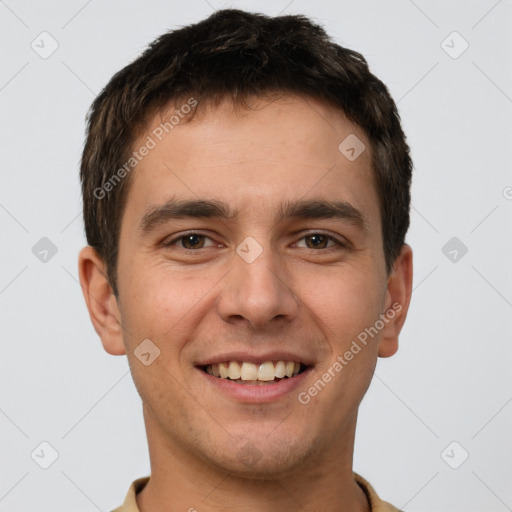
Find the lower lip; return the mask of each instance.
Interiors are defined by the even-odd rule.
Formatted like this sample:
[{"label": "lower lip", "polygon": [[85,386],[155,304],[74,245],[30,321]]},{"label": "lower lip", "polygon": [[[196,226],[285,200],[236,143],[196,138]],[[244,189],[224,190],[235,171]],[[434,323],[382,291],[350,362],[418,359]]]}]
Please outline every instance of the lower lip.
[{"label": "lower lip", "polygon": [[200,368],[196,369],[201,373],[208,383],[216,387],[216,389],[240,402],[247,403],[262,403],[275,401],[291,393],[303,384],[311,370],[309,366],[305,371],[291,378],[284,378],[279,381],[261,385],[255,384],[240,384],[230,380],[216,377],[207,373]]}]

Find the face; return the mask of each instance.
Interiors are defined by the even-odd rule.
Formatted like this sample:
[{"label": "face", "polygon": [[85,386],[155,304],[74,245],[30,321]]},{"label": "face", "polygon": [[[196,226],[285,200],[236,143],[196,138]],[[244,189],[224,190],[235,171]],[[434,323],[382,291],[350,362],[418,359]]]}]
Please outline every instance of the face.
[{"label": "face", "polygon": [[[393,305],[384,260],[379,203],[371,168],[371,147],[364,133],[339,112],[311,99],[287,97],[271,103],[257,101],[251,110],[237,111],[227,102],[216,108],[199,110],[192,122],[178,124],[160,141],[153,132],[169,114],[158,115],[135,146],[142,146],[150,135],[157,144],[133,171],[121,228],[118,267],[119,296],[116,305],[123,330],[123,341],[138,391],[142,397],[148,437],[199,461],[250,476],[290,474],[347,448],[353,438],[358,405],[368,387],[379,351],[385,352],[391,321],[363,344],[360,337]],[[366,147],[354,161],[337,148],[346,137],[355,135]],[[146,365],[135,355],[142,350],[150,365]],[[114,354],[116,341],[103,341]],[[282,376],[287,367],[292,376]]]}]

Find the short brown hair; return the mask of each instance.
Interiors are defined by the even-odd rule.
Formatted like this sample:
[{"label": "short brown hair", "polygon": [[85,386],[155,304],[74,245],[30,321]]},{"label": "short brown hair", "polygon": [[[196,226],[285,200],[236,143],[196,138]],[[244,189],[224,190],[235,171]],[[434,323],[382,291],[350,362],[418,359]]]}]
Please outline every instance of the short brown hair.
[{"label": "short brown hair", "polygon": [[364,130],[372,147],[372,162],[380,204],[383,242],[386,267],[388,274],[404,243],[409,224],[410,190],[412,163],[396,106],[385,85],[370,72],[366,61],[361,54],[334,43],[320,26],[301,15],[270,17],[234,9],[219,10],[203,21],[166,33],[153,42],[142,55],[115,75],[94,101],[89,112],[86,139],[80,170],[86,239],[106,264],[109,283],[117,296],[116,272],[122,214],[131,177],[121,170],[129,158],[136,138],[151,120],[151,116],[173,102],[176,106],[192,96],[200,103],[215,103],[230,98],[235,106],[245,106],[250,98],[290,93],[318,99],[342,110],[349,119]]}]

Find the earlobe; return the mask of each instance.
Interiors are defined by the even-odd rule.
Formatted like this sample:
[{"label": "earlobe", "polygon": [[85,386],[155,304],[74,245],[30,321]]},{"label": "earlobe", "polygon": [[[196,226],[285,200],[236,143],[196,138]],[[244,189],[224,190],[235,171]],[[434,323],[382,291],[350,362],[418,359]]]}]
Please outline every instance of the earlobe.
[{"label": "earlobe", "polygon": [[112,355],[122,355],[126,353],[124,345],[122,333],[121,318],[116,298],[106,276],[105,264],[94,249],[90,246],[86,246],[79,253],[79,278],[84,297],[94,329],[100,337],[105,350]]},{"label": "earlobe", "polygon": [[393,355],[397,352],[399,335],[404,324],[407,314],[410,302],[412,290],[413,264],[413,256],[411,246],[404,244],[399,255],[396,260],[388,280],[385,303],[385,326],[382,330],[378,353],[379,357],[389,357]]}]

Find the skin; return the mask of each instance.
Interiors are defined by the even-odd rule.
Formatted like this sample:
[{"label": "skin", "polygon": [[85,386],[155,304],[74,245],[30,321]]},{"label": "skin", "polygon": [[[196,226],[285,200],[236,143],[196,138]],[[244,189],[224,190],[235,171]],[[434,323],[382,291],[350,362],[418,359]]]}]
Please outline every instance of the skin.
[{"label": "skin", "polygon": [[[181,510],[274,512],[286,510],[361,512],[370,510],[365,495],[353,479],[352,460],[358,407],[370,383],[377,358],[394,355],[409,304],[412,282],[412,250],[405,244],[389,275],[385,268],[378,198],[370,163],[371,147],[364,133],[340,112],[310,98],[287,96],[271,103],[256,99],[252,110],[235,111],[229,102],[199,110],[192,122],[178,124],[139,164],[133,173],[121,227],[118,267],[119,295],[116,299],[106,279],[105,265],[90,246],[82,249],[79,259],[80,279],[91,320],[108,354],[126,354],[142,401],[152,469],[150,482],[136,497],[141,512]],[[268,403],[242,403],[217,391],[194,366],[203,357],[236,350],[251,352],[280,349],[307,355],[313,366],[300,388]],[[171,219],[144,235],[137,227],[147,209],[171,198],[221,200],[240,212],[236,219]],[[366,230],[345,219],[288,219],[275,223],[274,212],[282,200],[323,199],[348,202],[363,213],[368,225]],[[362,332],[395,303],[402,308],[384,327],[308,404],[300,404],[296,395],[313,385]],[[352,162],[337,150],[339,143],[352,133],[366,144],[367,149]],[[142,365],[133,352],[148,337],[162,351],[150,366]],[[264,250],[250,265],[236,253],[237,246],[250,235]],[[202,248],[185,248],[180,241],[167,248],[163,243],[191,229],[207,237],[194,242]],[[348,244],[345,248],[332,242],[317,248],[307,244],[313,233],[326,234]],[[169,112],[157,116],[133,147],[139,147]],[[250,462],[242,454],[256,454]]]}]

